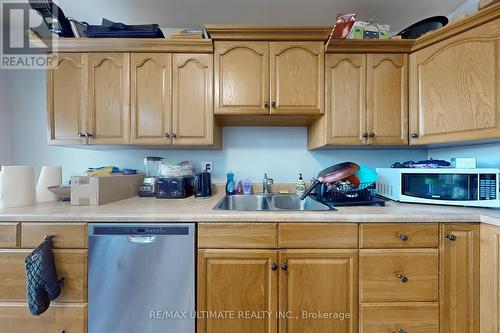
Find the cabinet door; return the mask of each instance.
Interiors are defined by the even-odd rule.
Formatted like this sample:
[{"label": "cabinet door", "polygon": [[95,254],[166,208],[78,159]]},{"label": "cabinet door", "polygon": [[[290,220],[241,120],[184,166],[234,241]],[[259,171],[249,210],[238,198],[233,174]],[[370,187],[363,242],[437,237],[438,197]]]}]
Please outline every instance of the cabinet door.
[{"label": "cabinet door", "polygon": [[171,143],[171,79],[172,55],[168,53],[136,53],[131,55],[131,144],[163,145]]},{"label": "cabinet door", "polygon": [[482,333],[496,333],[500,332],[500,227],[483,224],[481,224],[481,293],[480,297],[481,303],[480,325]]},{"label": "cabinet door", "polygon": [[500,95],[498,91],[500,84],[500,36],[498,27],[500,23],[498,19],[414,53],[410,57],[410,122],[411,144],[425,144],[467,141],[500,138]]},{"label": "cabinet door", "polygon": [[209,54],[175,54],[173,57],[173,92],[172,115],[172,128],[173,144],[178,145],[212,145],[214,141],[213,100],[213,86],[212,82],[213,78],[213,56]]},{"label": "cabinet door", "polygon": [[407,55],[401,54],[369,54],[367,57],[367,118],[369,138],[369,143],[376,145],[403,145],[408,143],[408,86],[407,84],[408,78]]},{"label": "cabinet door", "polygon": [[286,42],[274,42],[270,44],[271,62],[271,114],[289,114],[312,115],[324,113],[324,44],[321,42],[302,42],[298,43]]},{"label": "cabinet door", "polygon": [[215,42],[215,114],[269,114],[269,42]]},{"label": "cabinet door", "polygon": [[[284,250],[280,252],[280,281],[279,288],[280,292],[279,307],[281,312],[291,314],[286,318],[280,318],[280,333],[323,332],[342,333],[353,333],[358,331],[358,254],[356,250]],[[317,318],[317,314],[328,314],[330,318]],[[286,270],[283,270],[283,264],[287,265]]]},{"label": "cabinet door", "polygon": [[80,53],[71,54],[61,53],[57,56],[58,65],[57,68],[48,70],[47,75],[48,129],[48,139],[50,144],[85,144],[86,140],[81,134],[87,130],[87,102],[86,98],[87,94],[87,55]]},{"label": "cabinet door", "polygon": [[327,144],[336,145],[360,145],[365,143],[363,135],[366,131],[366,55],[362,54],[328,54],[326,62],[326,92]]},{"label": "cabinet door", "polygon": [[[273,263],[277,263],[277,252],[266,250],[198,250],[198,311],[217,311],[227,311],[221,319],[208,319],[200,317],[198,323],[198,333],[277,333],[277,321],[275,317],[277,309],[277,280],[278,272],[271,269]],[[260,314],[263,318],[255,318],[247,317],[247,315]]]},{"label": "cabinet door", "polygon": [[8,303],[2,302],[0,305],[0,333],[26,333],[30,332],[43,333],[87,333],[87,304],[83,303],[68,304],[56,303],[52,303],[47,311],[42,315],[36,317],[30,314],[28,307],[25,303]]},{"label": "cabinet door", "polygon": [[441,312],[440,310],[441,333],[478,333],[479,331],[479,251],[479,225],[467,224],[451,224],[441,226],[441,252],[440,260],[441,269],[440,294]]},{"label": "cabinet door", "polygon": [[129,144],[130,125],[129,96],[130,91],[129,82],[129,53],[96,53],[88,55],[89,67],[88,79],[89,85],[89,125],[91,137],[89,143],[96,144]]}]

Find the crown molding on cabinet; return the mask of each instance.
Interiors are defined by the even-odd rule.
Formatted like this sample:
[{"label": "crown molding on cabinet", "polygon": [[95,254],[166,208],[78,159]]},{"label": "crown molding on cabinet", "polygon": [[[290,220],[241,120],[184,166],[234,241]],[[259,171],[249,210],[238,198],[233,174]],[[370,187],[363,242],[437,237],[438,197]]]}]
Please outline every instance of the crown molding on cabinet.
[{"label": "crown molding on cabinet", "polygon": [[[157,52],[188,53],[213,53],[214,48],[212,40],[208,39],[170,39],[156,38],[152,39],[144,38],[59,38],[57,41],[57,52],[64,52],[146,52],[150,53]],[[31,40],[30,43],[36,44],[41,41]]]},{"label": "crown molding on cabinet", "polygon": [[208,24],[204,26],[212,40],[251,40],[255,41],[259,40],[272,41],[281,41],[285,40],[302,41],[326,41],[332,28],[331,26],[285,26],[263,25],[230,25]]},{"label": "crown molding on cabinet", "polygon": [[332,39],[329,44],[326,50],[327,53],[410,53],[411,50],[416,40],[404,40],[400,39],[382,40],[359,40],[337,39]]}]

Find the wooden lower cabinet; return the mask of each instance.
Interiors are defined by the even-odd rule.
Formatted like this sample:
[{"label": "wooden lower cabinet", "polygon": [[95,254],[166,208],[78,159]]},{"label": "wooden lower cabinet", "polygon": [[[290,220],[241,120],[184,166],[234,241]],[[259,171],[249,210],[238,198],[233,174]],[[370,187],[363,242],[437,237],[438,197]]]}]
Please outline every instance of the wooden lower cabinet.
[{"label": "wooden lower cabinet", "polygon": [[357,284],[358,262],[358,250],[281,250],[280,255],[279,290],[279,308],[281,312],[288,315],[281,318],[279,322],[279,333],[287,333],[320,332],[345,333],[354,333],[358,331],[358,288]]},{"label": "wooden lower cabinet", "polygon": [[402,303],[378,303],[362,304],[360,308],[360,316],[361,320],[360,333],[439,333],[439,303],[412,303],[404,302]]},{"label": "wooden lower cabinet", "polygon": [[[198,250],[198,311],[202,317],[205,310],[211,313],[219,313],[224,317],[220,319],[209,319],[199,318],[197,333],[277,333],[277,322],[274,316],[277,310],[277,300],[278,296],[277,287],[278,272],[272,269],[278,258],[277,252],[272,250]],[[261,319],[251,317],[255,315],[265,316]]]},{"label": "wooden lower cabinet", "polygon": [[441,333],[480,333],[479,326],[480,320],[479,311],[480,265],[479,267],[480,255],[480,228],[479,224],[446,224],[441,226],[440,263],[440,294],[441,312],[440,310]]},{"label": "wooden lower cabinet", "polygon": [[80,303],[72,304],[51,304],[50,308],[43,315],[36,317],[32,316],[25,303],[0,303],[0,333],[69,333],[87,333],[87,304]]},{"label": "wooden lower cabinet", "polygon": [[480,305],[480,329],[481,333],[500,333],[500,227],[497,227],[483,224],[480,228],[481,255],[480,264],[481,268],[480,295],[481,304]]},{"label": "wooden lower cabinet", "polygon": [[[57,273],[65,278],[61,294],[57,299],[58,302],[74,302],[78,303],[87,301],[87,250],[54,250],[54,254]],[[4,302],[8,301],[19,302],[25,301],[26,297],[26,276],[24,262],[24,258],[33,250],[0,250],[0,302]]]}]

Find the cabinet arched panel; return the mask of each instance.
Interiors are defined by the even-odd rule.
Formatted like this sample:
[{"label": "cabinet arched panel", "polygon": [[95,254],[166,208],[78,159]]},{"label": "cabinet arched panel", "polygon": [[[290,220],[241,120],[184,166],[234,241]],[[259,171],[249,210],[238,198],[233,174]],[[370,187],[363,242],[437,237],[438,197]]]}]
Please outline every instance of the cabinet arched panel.
[{"label": "cabinet arched panel", "polygon": [[362,136],[366,126],[365,106],[366,76],[366,56],[362,54],[332,54],[327,56],[326,74],[327,76],[326,91],[327,97],[326,96],[327,144],[364,144]]},{"label": "cabinet arched panel", "polygon": [[408,79],[407,56],[402,54],[370,54],[367,58],[367,113],[368,133],[372,136],[369,143],[382,145],[393,144],[395,145],[408,143],[408,102],[407,93]]},{"label": "cabinet arched panel", "polygon": [[173,144],[178,145],[209,145],[213,144],[213,103],[212,80],[213,76],[212,69],[212,55],[206,54],[175,54],[173,57],[173,79],[172,130],[174,137]]},{"label": "cabinet arched panel", "polygon": [[271,113],[280,114],[323,114],[324,83],[324,50],[323,43],[312,42],[300,44],[284,42],[271,43],[271,100],[275,103],[275,107],[271,107]]},{"label": "cabinet arched panel", "polygon": [[166,145],[164,144],[170,144],[171,123],[170,125],[171,113],[171,54],[132,54],[131,63],[131,142],[139,144]]},{"label": "cabinet arched panel", "polygon": [[48,139],[50,144],[84,144],[85,140],[80,137],[80,133],[86,132],[87,123],[86,100],[86,64],[87,58],[85,54],[60,54],[57,56],[58,62],[58,67],[47,71],[48,88],[47,92],[48,110]]},{"label": "cabinet arched panel", "polygon": [[215,114],[267,114],[269,111],[265,104],[269,102],[269,43],[263,42],[215,42]]},{"label": "cabinet arched panel", "polygon": [[89,54],[89,108],[90,132],[92,136],[90,142],[94,144],[125,144],[129,143],[130,118],[129,109],[129,53],[114,53],[110,54]]},{"label": "cabinet arched panel", "polygon": [[500,138],[500,95],[498,91],[500,83],[500,38],[497,19],[488,23],[442,42],[411,54],[410,59],[410,96],[411,134],[415,136],[412,140],[411,144],[423,144],[496,139]]}]

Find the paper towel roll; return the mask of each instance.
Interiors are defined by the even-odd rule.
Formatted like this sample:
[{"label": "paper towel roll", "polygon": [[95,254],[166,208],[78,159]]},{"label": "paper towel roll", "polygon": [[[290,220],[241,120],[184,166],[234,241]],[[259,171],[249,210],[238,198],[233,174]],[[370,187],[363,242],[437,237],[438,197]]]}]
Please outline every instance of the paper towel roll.
[{"label": "paper towel roll", "polygon": [[61,185],[62,181],[62,166],[43,166],[40,174],[36,189],[36,202],[42,202],[55,201],[59,198],[46,188],[53,186],[57,186]]},{"label": "paper towel roll", "polygon": [[34,168],[30,166],[2,166],[0,173],[0,208],[18,207],[23,206],[31,205],[35,203],[35,175]]}]

